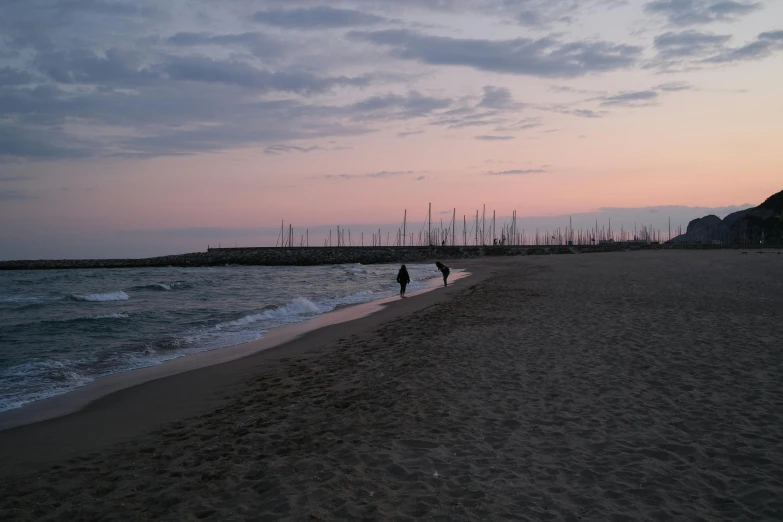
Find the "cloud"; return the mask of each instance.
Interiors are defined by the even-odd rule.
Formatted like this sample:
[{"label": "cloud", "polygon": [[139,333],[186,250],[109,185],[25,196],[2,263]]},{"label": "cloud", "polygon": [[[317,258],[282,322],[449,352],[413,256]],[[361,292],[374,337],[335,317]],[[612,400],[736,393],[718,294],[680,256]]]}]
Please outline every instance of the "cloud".
[{"label": "cloud", "polygon": [[453,103],[452,99],[426,96],[414,91],[405,95],[389,94],[373,96],[352,104],[350,108],[356,118],[364,118],[369,114],[374,116],[384,115],[388,118],[403,119],[415,118],[428,115],[436,111],[450,107]]},{"label": "cloud", "polygon": [[517,121],[513,121],[501,126],[495,127],[495,132],[510,132],[522,130],[527,130],[539,127],[543,125],[540,118],[525,118]]},{"label": "cloud", "polygon": [[510,74],[546,77],[575,77],[597,72],[611,71],[626,68],[636,63],[642,52],[641,47],[598,41],[580,41],[563,43],[551,36],[535,40],[527,38],[505,40],[465,39],[425,35],[405,29],[368,32],[353,31],[347,34],[350,39],[367,42],[390,48],[396,57],[406,60],[413,60],[434,65],[458,65],[471,67],[479,70]]},{"label": "cloud", "polygon": [[26,128],[12,128],[7,125],[5,129],[0,126],[0,161],[4,158],[25,158],[30,157],[49,160],[60,159],[85,158],[92,155],[91,151],[75,140],[70,139],[61,132],[55,129],[44,128],[37,132]]},{"label": "cloud", "polygon": [[597,111],[590,109],[569,109],[571,110],[561,111],[561,112],[575,116],[579,117],[584,118],[592,119],[601,118],[607,115],[607,111]]},{"label": "cloud", "polygon": [[386,18],[372,14],[354,10],[332,8],[327,6],[318,6],[310,8],[280,9],[274,9],[256,12],[253,16],[253,20],[268,25],[290,29],[317,29],[340,28],[380,24],[388,21]]},{"label": "cloud", "polygon": [[508,109],[518,107],[518,105],[514,102],[513,97],[509,89],[501,87],[487,86],[483,87],[484,95],[481,101],[478,105],[479,107],[493,109]]},{"label": "cloud", "polygon": [[251,51],[255,56],[262,57],[276,57],[283,53],[284,49],[282,44],[266,36],[256,32],[248,32],[237,34],[219,34],[215,35],[203,32],[180,32],[173,35],[167,39],[167,43],[177,46],[183,47],[206,46],[233,47],[237,46],[244,47]]},{"label": "cloud", "polygon": [[783,31],[761,33],[756,40],[743,46],[735,48],[725,48],[718,53],[702,61],[705,63],[723,64],[742,61],[750,61],[762,59],[767,57],[778,51],[783,51]]},{"label": "cloud", "polygon": [[731,17],[745,15],[762,8],[763,5],[759,2],[747,2],[725,1],[721,1],[711,4],[708,8],[709,12],[720,19],[727,17]]},{"label": "cloud", "polygon": [[505,121],[503,118],[494,118],[496,117],[482,119],[480,115],[475,115],[473,116],[468,116],[461,118],[443,118],[430,123],[433,125],[437,125],[446,126],[450,129],[455,129],[473,127],[478,127],[501,124]]},{"label": "cloud", "polygon": [[425,180],[426,177],[423,175],[420,176],[416,178],[415,177],[415,181],[421,181]]},{"label": "cloud", "polygon": [[539,11],[531,9],[525,9],[519,13],[516,17],[516,21],[521,25],[528,27],[540,27],[544,22],[542,15]]},{"label": "cloud", "polygon": [[121,2],[107,2],[99,0],[65,0],[56,4],[57,8],[64,12],[70,13],[79,12],[104,15],[117,16],[141,15],[148,16],[155,14],[156,10],[150,7],[137,5],[132,2],[123,3]]},{"label": "cloud", "polygon": [[370,173],[357,175],[349,174],[327,175],[324,177],[331,179],[343,179],[347,180],[354,179],[373,179],[394,177],[403,175],[414,174],[414,171],[381,171]]},{"label": "cloud", "polygon": [[26,200],[35,199],[35,196],[28,192],[12,189],[0,189],[0,201],[4,202],[21,201]]},{"label": "cloud", "polygon": [[663,16],[673,26],[687,26],[705,24],[720,21],[732,21],[762,8],[762,4],[758,2],[740,2],[728,0],[656,0],[644,4],[644,10],[648,13]]},{"label": "cloud", "polygon": [[549,91],[557,93],[573,93],[585,95],[601,95],[605,94],[605,91],[578,89],[570,86],[554,85],[549,87]]},{"label": "cloud", "polygon": [[38,56],[36,63],[40,71],[55,82],[65,84],[91,84],[98,83],[106,85],[113,85],[122,84],[128,86],[136,86],[149,83],[159,79],[160,75],[156,72],[139,64],[139,58],[137,54],[131,51],[111,48],[100,54],[88,49],[79,48],[75,49],[50,51],[43,52]]},{"label": "cloud", "polygon": [[326,150],[319,146],[315,146],[305,147],[279,144],[266,147],[264,151],[267,154],[273,155],[277,155],[282,153],[297,152],[303,153],[307,153],[318,150]]},{"label": "cloud", "polygon": [[433,125],[444,126],[450,129],[456,129],[474,127],[512,125],[515,119],[515,114],[526,106],[522,103],[514,102],[509,89],[490,86],[484,86],[484,94],[478,103],[474,103],[473,97],[469,96],[455,102],[455,107],[438,114],[438,118],[429,124]]},{"label": "cloud", "polygon": [[692,30],[688,30],[679,33],[669,32],[659,35],[654,40],[654,46],[658,53],[658,59],[667,59],[688,57],[695,56],[701,56],[721,48],[727,41],[731,39],[731,35],[722,35],[710,33],[704,33]]},{"label": "cloud", "polygon": [[7,86],[11,86],[28,84],[34,82],[34,77],[28,72],[9,67],[0,68],[0,87]]},{"label": "cloud", "polygon": [[525,175],[542,173],[546,173],[547,171],[543,169],[518,169],[516,170],[510,170],[497,172],[491,171],[486,173],[487,175],[498,176],[504,176]]},{"label": "cloud", "polygon": [[[601,118],[609,114],[607,111],[596,110],[590,109],[578,108],[575,106],[582,103],[581,101],[574,104],[562,104],[536,105],[535,108],[543,111],[560,113],[582,118],[593,119]],[[586,101],[600,100],[604,98],[603,96],[596,98],[592,98]]]},{"label": "cloud", "polygon": [[486,6],[486,10],[492,12],[507,10],[516,11],[512,16],[514,22],[530,30],[548,29],[557,24],[566,25],[574,24],[585,12],[595,8],[604,11],[628,4],[626,0],[581,0],[577,2],[558,0],[525,0],[517,1],[481,2]]},{"label": "cloud", "polygon": [[653,88],[656,90],[667,92],[675,92],[689,90],[694,90],[693,86],[692,86],[686,82],[668,82],[670,83],[661,84]]},{"label": "cloud", "polygon": [[665,33],[655,38],[654,45],[657,51],[656,58],[646,67],[657,67],[664,71],[702,67],[706,64],[722,64],[763,59],[783,49],[783,31],[773,31],[761,33],[754,41],[738,47],[731,47],[727,45],[732,35],[722,35],[689,30],[678,33],[672,32]]},{"label": "cloud", "polygon": [[[546,119],[527,118],[519,111],[540,108],[524,105],[520,88],[486,72],[566,79],[643,64],[641,48],[598,39],[581,39],[547,31],[548,36],[515,38],[459,36],[457,18],[439,17],[437,27],[411,23],[404,30],[395,16],[423,20],[422,13],[454,13],[465,19],[483,17],[484,22],[510,23],[527,9],[547,24],[566,24],[565,14],[579,15],[606,5],[599,1],[547,0],[413,0],[332,3],[310,0],[235,0],[229,9],[217,8],[210,1],[161,3],[150,0],[54,0],[46,2],[21,2],[5,2],[0,23],[0,153],[4,158],[61,159],[96,156],[141,157],[208,153],[242,147],[257,147],[269,154],[307,154],[315,146],[334,151],[326,140],[381,131],[403,138],[423,133],[429,128],[468,130],[464,136],[486,141],[522,140],[521,131],[541,127]],[[758,36],[756,45],[745,48],[720,47],[686,58],[703,67],[776,53],[781,31],[769,31]],[[608,98],[558,106],[560,112],[585,119],[606,116],[613,93],[582,92],[576,81],[568,92]],[[439,85],[432,75],[448,64],[479,70],[466,77],[465,84]],[[658,51],[675,49],[674,42],[661,38]],[[343,30],[311,33],[306,30],[331,28],[355,30],[346,37]],[[678,88],[657,86],[660,99]],[[678,45],[683,49],[688,43],[681,37]],[[257,10],[259,23],[250,20]],[[384,59],[392,54],[403,61]],[[704,39],[693,44],[709,45]]]},{"label": "cloud", "polygon": [[478,136],[474,136],[476,140],[489,141],[506,141],[513,140],[514,136],[489,135],[488,135],[482,135]]},{"label": "cloud", "polygon": [[601,106],[632,106],[636,107],[654,105],[658,97],[658,92],[653,90],[649,90],[647,91],[624,92],[616,95],[602,98]]},{"label": "cloud", "polygon": [[763,40],[778,41],[783,41],[783,29],[778,31],[764,32],[759,35],[759,39]]},{"label": "cloud", "polygon": [[[133,90],[94,90],[66,91],[52,87],[28,89],[0,90],[0,116],[13,123],[6,126],[7,134],[0,130],[0,155],[10,153],[18,157],[35,158],[100,156],[143,157],[200,153],[261,144],[271,145],[292,140],[312,140],[316,138],[359,135],[370,131],[372,121],[362,124],[346,122],[345,117],[350,114],[350,108],[291,100],[259,100],[256,94],[226,84],[164,82],[154,86],[146,86]],[[73,115],[79,115],[80,128],[70,128],[64,124]],[[81,127],[86,127],[86,135],[79,132]]]},{"label": "cloud", "polygon": [[[0,133],[0,155],[32,159],[70,158],[94,155],[128,157],[146,157],[210,152],[245,146],[266,145],[271,153],[284,151],[277,146],[289,140],[311,140],[316,138],[359,135],[375,130],[379,122],[421,117],[448,106],[451,100],[412,93],[404,95],[384,95],[343,106],[305,102],[295,99],[259,99],[258,92],[267,88],[260,82],[257,89],[245,86],[253,83],[235,76],[213,81],[197,81],[204,76],[177,71],[192,80],[176,80],[164,74],[155,82],[137,85],[132,89],[29,87],[0,90],[0,117],[7,122],[8,133]],[[79,116],[79,127],[70,127],[65,123],[74,116]],[[267,87],[297,87],[273,82]],[[291,147],[286,152],[301,152]]]},{"label": "cloud", "polygon": [[338,86],[367,86],[370,81],[368,77],[321,77],[305,72],[275,72],[257,68],[244,62],[219,60],[201,56],[175,57],[163,67],[170,79],[214,83],[220,83],[254,89],[261,92],[278,91],[306,94],[321,93]]},{"label": "cloud", "polygon": [[[600,101],[599,107],[647,107],[657,105],[659,99],[660,93],[667,93],[685,91],[694,89],[691,85],[686,82],[667,82],[669,83],[660,84],[648,90],[619,92],[619,93],[592,98],[585,101]],[[554,107],[555,112],[562,112],[589,118],[602,117],[609,113],[604,111],[596,112],[590,109],[575,109],[567,107]]]},{"label": "cloud", "polygon": [[597,111],[590,109],[569,109],[571,110],[561,111],[563,113],[583,118],[594,119],[600,118],[604,117],[607,113],[606,111]]}]

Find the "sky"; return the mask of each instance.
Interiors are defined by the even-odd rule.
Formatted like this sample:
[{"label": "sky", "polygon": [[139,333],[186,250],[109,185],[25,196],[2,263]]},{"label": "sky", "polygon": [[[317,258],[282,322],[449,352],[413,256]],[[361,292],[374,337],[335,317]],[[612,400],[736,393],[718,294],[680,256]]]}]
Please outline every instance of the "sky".
[{"label": "sky", "polygon": [[209,245],[274,246],[282,223],[294,225],[297,244],[305,233],[316,246],[338,225],[352,229],[354,244],[379,228],[394,235],[407,209],[410,230],[421,231],[431,202],[434,221],[469,221],[485,207],[502,221],[516,212],[519,226],[548,228],[593,226],[595,218],[629,230],[636,222],[663,229],[712,213],[719,215],[756,205],[783,188],[783,95],[783,0],[359,0],[350,2],[305,0],[133,0],[3,0],[0,13],[0,259],[151,256],[203,250]]}]

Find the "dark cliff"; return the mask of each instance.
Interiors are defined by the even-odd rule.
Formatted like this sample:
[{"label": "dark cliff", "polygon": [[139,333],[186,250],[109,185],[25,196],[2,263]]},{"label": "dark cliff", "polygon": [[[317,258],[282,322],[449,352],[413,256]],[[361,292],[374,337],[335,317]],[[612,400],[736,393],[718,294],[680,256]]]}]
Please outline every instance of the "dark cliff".
[{"label": "dark cliff", "polygon": [[762,204],[748,212],[734,223],[731,229],[732,233],[740,237],[750,237],[756,244],[762,241],[766,244],[783,244],[783,190],[765,200]]},{"label": "dark cliff", "polygon": [[783,244],[783,191],[770,197],[757,207],[732,213],[727,216],[722,220],[715,215],[711,215],[693,220],[688,224],[686,233],[672,239],[669,243],[711,243],[736,244],[765,244],[776,245]]}]

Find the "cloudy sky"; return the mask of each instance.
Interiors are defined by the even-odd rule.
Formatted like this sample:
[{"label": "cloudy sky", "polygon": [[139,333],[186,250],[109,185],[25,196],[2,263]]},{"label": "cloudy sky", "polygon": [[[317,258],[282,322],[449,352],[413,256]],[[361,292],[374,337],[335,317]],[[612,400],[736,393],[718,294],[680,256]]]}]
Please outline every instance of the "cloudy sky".
[{"label": "cloudy sky", "polygon": [[406,208],[411,221],[422,220],[431,201],[435,216],[472,215],[485,204],[501,216],[559,216],[607,217],[662,225],[664,217],[682,221],[711,210],[726,213],[744,204],[754,205],[783,188],[783,0],[360,0],[349,2],[302,0],[169,0],[4,0],[0,9],[0,258],[154,255],[205,249],[207,243],[273,243],[281,220],[317,234],[331,226],[397,227]]}]

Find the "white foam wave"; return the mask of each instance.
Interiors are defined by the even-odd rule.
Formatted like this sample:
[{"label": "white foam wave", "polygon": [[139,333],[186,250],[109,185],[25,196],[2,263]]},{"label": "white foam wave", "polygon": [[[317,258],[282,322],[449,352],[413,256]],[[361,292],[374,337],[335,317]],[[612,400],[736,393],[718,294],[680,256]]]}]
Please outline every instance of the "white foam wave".
[{"label": "white foam wave", "polygon": [[75,368],[75,361],[44,360],[42,361],[29,361],[0,371],[0,411],[4,411],[22,406],[27,403],[61,394],[87,384],[94,379],[89,376],[85,375]]},{"label": "white foam wave", "polygon": [[73,299],[80,301],[97,302],[118,301],[127,300],[131,298],[123,291],[118,291],[116,292],[106,293],[100,294],[78,295],[72,295]]},{"label": "white foam wave", "polygon": [[319,314],[324,311],[317,305],[308,299],[299,297],[290,302],[288,305],[258,313],[248,315],[236,320],[217,325],[218,330],[225,327],[243,326],[255,323],[260,321],[276,319],[279,320],[287,320]]},{"label": "white foam wave", "polygon": [[114,313],[110,314],[103,314],[94,316],[93,319],[122,319],[127,318],[130,316],[126,313]]}]

